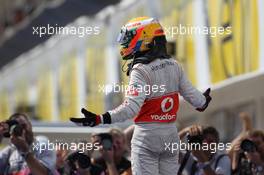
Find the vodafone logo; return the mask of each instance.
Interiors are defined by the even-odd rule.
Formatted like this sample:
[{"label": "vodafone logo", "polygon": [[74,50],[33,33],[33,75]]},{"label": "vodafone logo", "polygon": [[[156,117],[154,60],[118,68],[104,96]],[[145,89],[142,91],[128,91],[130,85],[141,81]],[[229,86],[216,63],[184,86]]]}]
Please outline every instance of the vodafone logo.
[{"label": "vodafone logo", "polygon": [[173,108],[174,104],[173,98],[169,97],[168,97],[164,99],[163,100],[161,103],[161,108],[164,113],[168,112]]}]

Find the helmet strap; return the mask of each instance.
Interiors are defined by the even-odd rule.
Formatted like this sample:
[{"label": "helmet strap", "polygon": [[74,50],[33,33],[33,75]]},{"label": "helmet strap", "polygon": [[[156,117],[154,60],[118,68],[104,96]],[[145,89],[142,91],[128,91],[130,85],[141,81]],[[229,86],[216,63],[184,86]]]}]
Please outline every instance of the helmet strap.
[{"label": "helmet strap", "polygon": [[125,65],[127,62],[127,61],[126,59],[122,66],[121,70],[123,71],[121,72],[127,72],[128,68],[126,70],[124,69]]},{"label": "helmet strap", "polygon": [[129,76],[132,69],[135,63],[135,59],[136,57],[134,54],[132,60],[129,64],[128,62],[126,73],[127,76]]},{"label": "helmet strap", "polygon": [[127,61],[126,59],[122,66],[122,72],[126,72],[126,74],[128,77],[134,65],[135,56],[134,55],[131,62],[127,64],[127,68],[125,70],[125,66],[127,62]]}]

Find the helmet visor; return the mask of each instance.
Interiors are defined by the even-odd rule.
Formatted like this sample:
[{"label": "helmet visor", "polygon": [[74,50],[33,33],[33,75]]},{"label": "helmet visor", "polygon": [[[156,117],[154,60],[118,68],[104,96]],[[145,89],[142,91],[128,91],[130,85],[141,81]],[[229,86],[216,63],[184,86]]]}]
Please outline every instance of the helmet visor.
[{"label": "helmet visor", "polygon": [[132,30],[128,31],[125,27],[122,27],[121,31],[118,36],[117,41],[119,44],[125,47],[128,47],[129,45],[129,44],[133,38],[136,34],[136,30]]}]

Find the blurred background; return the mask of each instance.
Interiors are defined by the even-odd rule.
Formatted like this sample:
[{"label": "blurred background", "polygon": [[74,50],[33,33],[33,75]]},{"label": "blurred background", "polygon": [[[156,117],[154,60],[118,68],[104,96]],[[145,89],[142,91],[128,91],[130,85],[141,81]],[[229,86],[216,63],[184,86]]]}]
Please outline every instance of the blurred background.
[{"label": "blurred background", "polygon": [[[140,16],[149,16],[158,18],[166,30],[168,43],[168,50],[183,66],[187,75],[193,84],[201,90],[210,86],[213,90],[212,94],[213,98],[212,104],[205,113],[198,113],[188,104],[181,102],[181,109],[178,115],[178,124],[180,128],[187,126],[195,122],[215,126],[220,132],[223,139],[227,139],[237,135],[241,128],[241,123],[239,123],[238,114],[245,111],[251,115],[254,128],[264,129],[264,72],[264,1],[259,0],[109,0],[0,0],[0,120],[6,119],[14,112],[27,112],[34,122],[34,128],[35,132],[55,137],[56,133],[64,134],[71,133],[93,132],[97,129],[87,130],[82,129],[68,130],[74,126],[67,121],[70,116],[80,116],[80,108],[84,107],[97,113],[102,113],[119,105],[125,96],[121,93],[112,92],[104,93],[99,90],[101,86],[109,87],[115,83],[124,84],[128,83],[128,78],[122,71],[122,62],[119,55],[119,50],[116,39],[122,25],[132,18]],[[44,35],[40,36],[33,33],[35,28],[47,25],[65,27],[97,27],[100,33],[81,36],[64,34]],[[181,25],[185,26],[216,27],[231,28],[231,32],[216,36],[196,34],[173,34],[173,28]],[[125,128],[132,121],[119,125]]]}]

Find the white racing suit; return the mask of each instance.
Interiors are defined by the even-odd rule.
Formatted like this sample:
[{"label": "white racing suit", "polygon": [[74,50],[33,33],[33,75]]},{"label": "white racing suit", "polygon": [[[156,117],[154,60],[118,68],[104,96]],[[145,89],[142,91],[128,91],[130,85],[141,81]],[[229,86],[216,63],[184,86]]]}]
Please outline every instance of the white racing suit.
[{"label": "white racing suit", "polygon": [[134,117],[135,127],[131,143],[132,147],[131,158],[133,175],[169,175],[176,174],[179,166],[178,161],[178,151],[166,149],[166,144],[179,143],[179,139],[175,122],[177,117],[177,113],[179,105],[179,94],[196,108],[201,108],[206,103],[206,99],[202,93],[192,86],[186,77],[181,66],[172,58],[168,59],[157,59],[148,64],[141,64],[141,63],[134,65],[130,75],[129,89],[126,94],[126,99],[124,103],[115,109],[109,112],[111,116],[111,121],[112,123],[124,121]]}]

